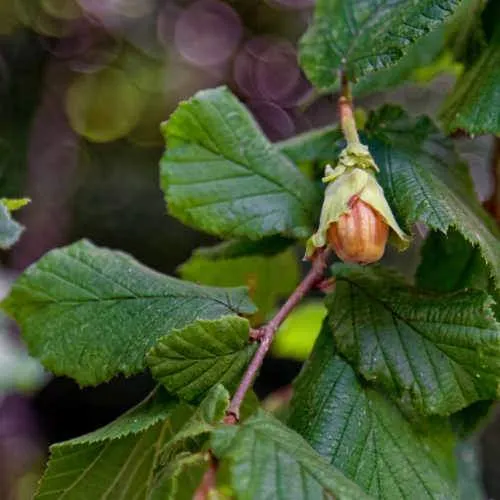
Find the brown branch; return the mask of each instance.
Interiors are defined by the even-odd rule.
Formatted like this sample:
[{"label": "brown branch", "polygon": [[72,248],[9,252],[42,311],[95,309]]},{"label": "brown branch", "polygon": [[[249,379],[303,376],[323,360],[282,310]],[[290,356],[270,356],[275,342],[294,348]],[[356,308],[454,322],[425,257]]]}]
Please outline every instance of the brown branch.
[{"label": "brown branch", "polygon": [[495,218],[500,225],[500,137],[495,137],[493,157],[492,163],[492,167],[494,178],[494,189],[492,197],[492,211]]},{"label": "brown branch", "polygon": [[493,193],[483,204],[485,209],[492,215],[500,226],[500,137],[495,137],[494,142],[493,153],[491,163],[491,170],[493,177]]},{"label": "brown branch", "polygon": [[193,500],[208,500],[210,497],[210,493],[216,489],[216,476],[218,468],[218,461],[210,451],[210,457],[209,466],[205,472],[200,483],[195,492],[193,496]]},{"label": "brown branch", "polygon": [[261,342],[241,381],[229,405],[224,422],[228,424],[236,424],[239,420],[240,407],[247,392],[251,387],[256,376],[270,347],[278,328],[306,294],[320,282],[324,273],[327,263],[327,259],[330,253],[328,248],[319,252],[314,258],[311,269],[303,280],[273,318],[265,326],[260,329],[258,337],[255,333],[251,337]]}]

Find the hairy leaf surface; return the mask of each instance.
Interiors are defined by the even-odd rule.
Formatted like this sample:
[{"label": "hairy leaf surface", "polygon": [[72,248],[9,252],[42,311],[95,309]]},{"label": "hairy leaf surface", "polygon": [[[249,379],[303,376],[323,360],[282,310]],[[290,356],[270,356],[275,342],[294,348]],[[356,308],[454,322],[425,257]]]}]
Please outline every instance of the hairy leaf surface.
[{"label": "hairy leaf surface", "polygon": [[445,420],[435,418],[421,422],[419,428],[413,427],[400,410],[379,393],[361,381],[350,366],[335,353],[332,332],[325,323],[311,356],[295,385],[288,423],[308,441],[318,453],[323,456],[376,499],[414,499],[456,498],[453,452],[454,446],[453,434]]},{"label": "hairy leaf surface", "polygon": [[211,319],[232,314],[251,314],[255,310],[244,288],[218,288],[204,287],[165,276],[145,267],[124,253],[97,247],[87,241],[81,241],[68,247],[51,251],[23,273],[13,286],[9,296],[3,302],[3,307],[19,324],[31,354],[41,360],[45,367],[57,374],[70,376],[83,385],[93,385],[103,382],[120,373],[129,375],[145,368],[145,354],[158,340],[175,328],[181,328],[199,319]]},{"label": "hairy leaf surface", "polygon": [[479,203],[467,168],[456,155],[451,141],[440,133],[432,122],[426,117],[414,119],[408,117],[399,107],[385,106],[377,112],[372,114],[367,125],[368,145],[380,169],[379,179],[389,202],[398,215],[408,226],[414,222],[421,221],[431,228],[445,233],[454,227],[475,246],[479,246],[483,256],[490,266],[492,276],[500,283],[500,232],[493,221]]},{"label": "hairy leaf surface", "polygon": [[494,319],[491,299],[485,292],[473,290],[444,295],[420,292],[404,283],[399,275],[382,268],[363,268],[359,266],[338,265],[334,268],[337,276],[336,290],[327,301],[329,320],[338,352],[346,358],[364,378],[384,388],[404,405],[408,405],[425,414],[448,415],[463,408],[476,401],[497,397],[500,378],[500,326]]},{"label": "hairy leaf surface", "polygon": [[255,255],[232,258],[215,259],[211,257],[211,248],[197,250],[191,258],[180,267],[179,271],[182,278],[202,284],[216,286],[233,286],[244,285],[248,287],[253,301],[259,309],[259,319],[264,320],[272,312],[280,299],[285,298],[293,291],[299,280],[299,271],[297,257],[293,251],[289,250],[272,256],[260,255]]},{"label": "hairy leaf surface", "polygon": [[[181,427],[183,422],[192,412],[187,405],[180,406],[161,390],[110,424],[90,434],[52,446],[50,458],[47,469],[42,479],[36,498],[46,500],[59,499],[76,500],[90,498],[97,500],[120,498],[154,499],[169,498],[167,490],[160,491],[157,487],[156,473],[160,463],[161,450],[170,437]],[[167,488],[173,487],[171,482]]]},{"label": "hairy leaf surface", "polygon": [[282,154],[267,140],[248,111],[228,89],[222,88],[203,90],[187,101],[182,103],[162,127],[167,143],[167,149],[161,162],[161,181],[170,213],[186,224],[224,238],[243,238],[256,239],[277,234],[294,238],[308,238],[315,221],[320,201],[314,185]]},{"label": "hairy leaf surface", "polygon": [[191,324],[180,330],[174,330],[166,336],[160,339],[147,356],[147,361],[153,375],[160,382],[172,393],[182,398],[190,401],[199,399],[208,389],[218,383],[222,384],[231,391],[235,388],[247,365],[253,356],[257,347],[256,343],[249,343],[249,324],[247,320],[236,316],[229,316],[216,320],[201,320]]},{"label": "hairy leaf surface", "polygon": [[279,500],[284,500],[328,498],[360,500],[368,498],[359,487],[350,481],[340,472],[328,464],[296,433],[268,414],[261,410],[239,426],[221,426],[212,434],[211,445],[217,458],[230,461],[231,485],[240,500],[271,498]]},{"label": "hairy leaf surface", "polygon": [[385,0],[318,0],[313,23],[302,39],[300,57],[302,65],[311,81],[318,87],[324,90],[332,90],[337,80],[337,71],[343,65],[351,79],[358,79],[373,72],[389,67],[401,59],[415,41],[443,23],[460,4],[460,0],[394,0],[389,2]]},{"label": "hairy leaf surface", "polygon": [[[471,134],[500,134],[500,113],[498,107],[500,100],[500,40],[500,25],[487,47],[475,62],[463,75],[458,81],[454,89],[444,103],[441,118],[447,130],[452,131],[459,129],[464,130]],[[500,14],[500,8],[497,8],[496,13],[492,13],[497,19]]]}]

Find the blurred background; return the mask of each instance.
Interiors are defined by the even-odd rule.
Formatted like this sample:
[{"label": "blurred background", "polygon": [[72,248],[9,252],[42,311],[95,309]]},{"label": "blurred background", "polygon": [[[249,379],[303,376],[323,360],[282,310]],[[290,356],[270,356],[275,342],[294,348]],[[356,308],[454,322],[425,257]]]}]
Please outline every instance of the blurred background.
[{"label": "blurred background", "polygon": [[[16,215],[27,229],[12,250],[2,255],[0,293],[3,297],[17,274],[49,250],[84,237],[102,245],[129,252],[146,265],[172,275],[197,247],[216,243],[214,239],[191,230],[168,216],[158,182],[158,163],[165,146],[158,128],[180,102],[200,89],[226,84],[246,104],[272,142],[336,121],[335,96],[317,96],[297,64],[297,42],[311,18],[315,0],[0,0],[0,196],[5,197],[29,196],[33,202]],[[103,425],[143,398],[153,385],[146,374],[128,380],[118,379],[100,387],[80,390],[70,379],[50,377],[24,350],[14,326],[4,317],[0,318],[0,499],[12,500],[31,498],[51,443],[74,437]],[[388,101],[401,103],[413,113],[435,113],[460,70],[447,53],[432,53],[419,71],[409,71],[407,85],[373,94],[372,89],[360,89],[357,105],[370,109]],[[297,312],[285,326],[290,342],[278,340],[273,357],[265,363],[256,390],[262,396],[289,384],[314,341],[309,335],[324,313],[321,305],[312,300]],[[470,164],[480,198],[487,199],[491,183],[487,169],[493,143],[486,137],[473,140],[457,139],[459,150]],[[500,434],[492,417],[482,448],[483,478],[489,498],[500,497],[500,486],[495,465]],[[387,259],[411,272],[418,263],[418,245],[402,258],[389,253]]]}]

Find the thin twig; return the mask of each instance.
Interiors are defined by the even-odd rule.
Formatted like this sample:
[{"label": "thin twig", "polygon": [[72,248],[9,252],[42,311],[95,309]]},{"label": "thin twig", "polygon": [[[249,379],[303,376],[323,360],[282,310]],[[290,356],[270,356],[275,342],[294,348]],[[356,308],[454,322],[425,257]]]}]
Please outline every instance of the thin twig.
[{"label": "thin twig", "polygon": [[256,376],[270,347],[276,333],[279,327],[291,312],[295,308],[305,295],[321,281],[323,275],[327,264],[327,259],[330,252],[328,248],[318,253],[313,261],[311,269],[303,280],[273,318],[265,326],[260,329],[260,334],[258,338],[260,344],[241,381],[232,399],[226,414],[225,423],[234,424],[239,421],[240,407],[247,392],[251,387]]},{"label": "thin twig", "polygon": [[205,472],[200,483],[195,492],[193,496],[193,500],[208,500],[209,498],[210,492],[216,490],[216,478],[218,467],[218,461],[210,451],[210,459],[209,466]]},{"label": "thin twig", "polygon": [[494,143],[491,164],[491,170],[493,177],[493,193],[484,203],[485,209],[492,215],[500,226],[500,137],[494,137]]},{"label": "thin twig", "polygon": [[494,146],[494,150],[492,163],[492,167],[494,178],[494,189],[492,197],[492,204],[493,214],[499,224],[500,224],[500,137],[495,137]]}]

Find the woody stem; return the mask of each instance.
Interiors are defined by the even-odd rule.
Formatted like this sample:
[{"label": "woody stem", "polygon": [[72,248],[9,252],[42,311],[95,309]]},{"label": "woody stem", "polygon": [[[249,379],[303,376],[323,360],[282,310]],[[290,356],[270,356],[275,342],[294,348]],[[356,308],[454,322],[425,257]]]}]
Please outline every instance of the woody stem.
[{"label": "woody stem", "polygon": [[258,337],[260,344],[241,381],[231,401],[228,409],[226,413],[225,423],[234,424],[239,421],[240,407],[247,392],[251,387],[256,376],[270,347],[276,333],[280,326],[290,313],[298,304],[306,294],[318,284],[321,280],[327,265],[327,260],[330,253],[328,248],[317,255],[312,265],[311,269],[289,298],[272,319],[261,329],[261,333]]}]

